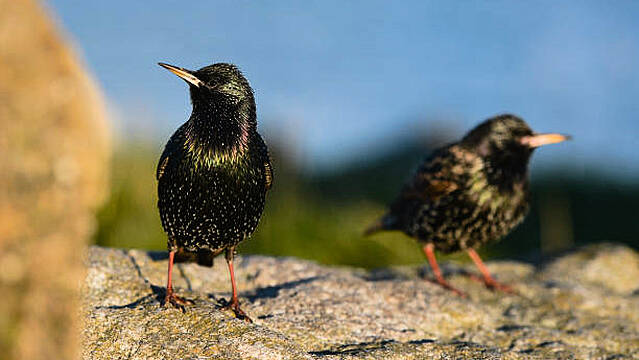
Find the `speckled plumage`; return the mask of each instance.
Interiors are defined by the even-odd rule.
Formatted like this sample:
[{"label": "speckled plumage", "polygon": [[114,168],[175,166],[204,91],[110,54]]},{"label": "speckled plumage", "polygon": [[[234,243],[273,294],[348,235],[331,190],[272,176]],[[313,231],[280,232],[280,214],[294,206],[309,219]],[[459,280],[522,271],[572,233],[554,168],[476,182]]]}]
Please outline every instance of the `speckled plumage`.
[{"label": "speckled plumage", "polygon": [[194,72],[164,64],[160,64],[189,82],[193,111],[190,118],[171,136],[159,160],[157,169],[158,189],[158,206],[163,227],[168,237],[168,250],[175,253],[175,262],[186,261],[196,261],[202,265],[211,266],[215,255],[225,251],[231,267],[235,246],[253,233],[257,226],[263,211],[266,193],[272,183],[272,170],[266,145],[257,131],[256,108],[253,93],[247,80],[234,65],[218,63]]},{"label": "speckled plumage", "polygon": [[255,133],[246,145],[254,150],[240,153],[235,158],[217,160],[205,158],[185,148],[188,130],[191,124],[187,122],[173,136],[169,142],[165,151],[166,161],[159,176],[158,192],[160,213],[163,226],[169,238],[168,249],[183,252],[209,251],[213,255],[229,247],[233,247],[250,235],[255,230],[263,210],[270,169],[266,147],[259,134]]},{"label": "speckled plumage", "polygon": [[[399,230],[429,246],[432,255],[432,249],[447,253],[463,250],[471,251],[489,242],[498,240],[507,234],[524,219],[529,207],[529,196],[528,163],[535,146],[550,143],[549,136],[556,136],[552,142],[561,141],[558,134],[535,135],[523,120],[513,115],[506,114],[486,120],[471,131],[460,141],[438,149],[422,163],[414,175],[405,185],[384,216],[366,232],[371,233],[382,230]],[[546,143],[530,142],[543,137]]]},{"label": "speckled plumage", "polygon": [[216,74],[209,79],[216,87],[233,88],[229,83],[236,83],[237,92],[243,98],[229,100],[224,92],[191,87],[193,112],[189,120],[176,131],[168,142],[158,164],[157,172],[158,184],[158,205],[163,226],[168,236],[168,249],[183,252],[206,252],[216,254],[229,247],[235,246],[254,232],[262,213],[267,189],[270,185],[271,171],[267,147],[256,129],[255,103],[248,82],[232,64],[216,64],[193,73],[204,79],[209,74]]}]

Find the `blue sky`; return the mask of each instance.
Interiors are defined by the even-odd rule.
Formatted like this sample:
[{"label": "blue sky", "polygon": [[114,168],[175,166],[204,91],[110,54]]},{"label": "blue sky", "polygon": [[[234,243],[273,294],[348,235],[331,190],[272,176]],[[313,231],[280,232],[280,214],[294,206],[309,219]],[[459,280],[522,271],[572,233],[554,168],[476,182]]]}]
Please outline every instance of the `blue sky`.
[{"label": "blue sky", "polygon": [[114,0],[106,2],[55,0],[48,4],[76,45],[105,92],[121,133],[129,137],[150,136],[162,141],[191,114],[186,84],[155,64],[160,61],[195,69],[221,60],[239,65],[255,89],[261,130],[267,137],[287,142],[311,170],[366,158],[380,149],[387,149],[411,133],[426,136],[445,128],[452,140],[486,117],[507,111],[521,115],[537,131],[557,131],[574,135],[574,141],[544,149],[535,155],[534,166],[562,166],[586,175],[591,168],[639,178],[639,158],[635,155],[639,144],[639,1],[542,1],[528,2],[498,1],[405,1],[401,2],[351,1],[267,1],[147,2]]}]

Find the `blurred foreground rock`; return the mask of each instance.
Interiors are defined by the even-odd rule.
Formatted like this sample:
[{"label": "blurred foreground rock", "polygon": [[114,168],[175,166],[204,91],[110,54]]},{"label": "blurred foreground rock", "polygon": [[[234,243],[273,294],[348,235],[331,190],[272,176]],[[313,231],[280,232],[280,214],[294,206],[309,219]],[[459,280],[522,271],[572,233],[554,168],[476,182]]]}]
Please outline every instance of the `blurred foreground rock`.
[{"label": "blurred foreground rock", "polygon": [[99,92],[68,44],[59,34],[53,23],[37,2],[29,0],[0,0],[0,291],[3,295],[0,307],[0,359],[69,359],[77,357],[79,327],[77,315],[78,293],[77,289],[83,278],[82,256],[94,228],[94,211],[106,194],[108,177],[108,149],[109,139],[104,108]]},{"label": "blurred foreground rock", "polygon": [[422,279],[423,267],[403,267],[367,272],[359,269],[327,267],[299,259],[246,256],[236,261],[243,306],[256,322],[251,324],[235,319],[231,312],[218,310],[219,299],[229,297],[229,282],[224,260],[219,258],[213,269],[190,264],[178,266],[176,283],[179,294],[195,301],[186,313],[170,308],[160,309],[158,299],[163,296],[166,268],[165,254],[92,247],[88,256],[88,274],[84,287],[83,311],[86,323],[83,355],[85,359],[361,359],[463,358],[490,359],[639,358],[639,254],[626,247],[607,244],[582,249],[564,256],[538,269],[528,264],[512,262],[492,262],[488,266],[501,280],[514,285],[520,296],[492,293],[465,275],[473,267],[448,264],[443,265],[453,284],[468,291],[470,299],[461,299]]}]

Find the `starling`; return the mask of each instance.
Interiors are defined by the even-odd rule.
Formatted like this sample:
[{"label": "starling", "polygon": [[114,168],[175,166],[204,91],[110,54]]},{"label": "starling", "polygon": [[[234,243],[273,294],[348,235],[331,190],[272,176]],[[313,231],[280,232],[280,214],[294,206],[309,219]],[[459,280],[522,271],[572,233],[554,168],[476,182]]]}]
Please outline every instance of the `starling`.
[{"label": "starling", "polygon": [[224,251],[232,286],[232,299],[226,306],[234,311],[238,318],[251,322],[239,305],[234,274],[233,261],[236,246],[253,233],[263,212],[266,192],[270,189],[273,177],[267,146],[257,131],[256,108],[253,92],[247,80],[235,65],[218,63],[193,71],[163,63],[158,64],[188,82],[193,110],[191,116],[170,138],[159,160],[156,175],[158,182],[158,204],[162,225],[168,237],[169,264],[165,302],[182,309],[190,302],[175,295],[171,286],[173,262],[196,262],[201,265],[212,267],[214,257]]},{"label": "starling", "polygon": [[523,220],[528,211],[530,199],[528,173],[528,163],[534,149],[540,146],[568,140],[568,136],[554,133],[542,134],[534,133],[522,119],[514,115],[504,114],[484,121],[469,132],[459,141],[438,149],[420,165],[413,177],[407,182],[384,216],[366,230],[366,234],[387,230],[398,230],[418,240],[440,285],[464,297],[464,293],[450,286],[443,278],[433,251],[448,253],[465,250],[483,275],[482,281],[488,288],[511,292],[511,288],[495,281],[486,268],[475,249],[487,243],[498,240],[506,235]]}]

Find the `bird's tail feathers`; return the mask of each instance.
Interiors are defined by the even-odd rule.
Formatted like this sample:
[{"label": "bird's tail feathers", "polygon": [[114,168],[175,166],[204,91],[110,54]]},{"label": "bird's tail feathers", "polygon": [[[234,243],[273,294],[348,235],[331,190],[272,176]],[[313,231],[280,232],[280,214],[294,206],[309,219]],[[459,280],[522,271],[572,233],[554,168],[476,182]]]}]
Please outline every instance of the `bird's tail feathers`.
[{"label": "bird's tail feathers", "polygon": [[212,267],[214,262],[214,258],[216,254],[210,251],[203,250],[201,251],[192,252],[182,248],[178,248],[175,256],[174,263],[182,263],[195,262],[199,265],[208,267]]},{"label": "bird's tail feathers", "polygon": [[364,230],[363,236],[369,236],[380,231],[393,230],[395,229],[395,217],[389,214],[386,214],[380,218]]}]

